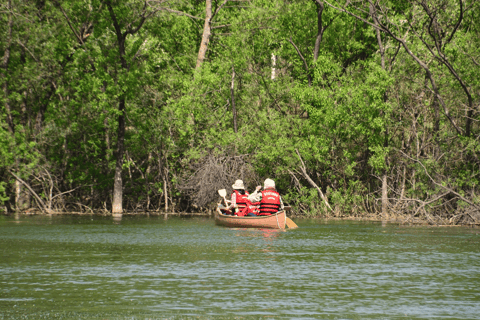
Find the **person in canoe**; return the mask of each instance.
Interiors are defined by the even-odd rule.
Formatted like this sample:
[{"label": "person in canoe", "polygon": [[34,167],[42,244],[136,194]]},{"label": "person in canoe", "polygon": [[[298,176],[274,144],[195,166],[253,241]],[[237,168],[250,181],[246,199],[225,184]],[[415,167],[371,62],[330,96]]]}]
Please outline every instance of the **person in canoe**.
[{"label": "person in canoe", "polygon": [[255,192],[248,196],[248,200],[252,203],[252,206],[259,206],[258,211],[254,213],[258,216],[261,216],[274,214],[284,209],[283,201],[280,195],[276,190],[275,186],[275,182],[271,179],[266,179],[264,182],[264,191],[258,192],[261,188],[261,186],[257,186]]},{"label": "person in canoe", "polygon": [[226,210],[230,211],[232,215],[243,216],[243,211],[248,205],[250,201],[248,199],[249,193],[245,190],[243,180],[236,180],[232,187],[233,191],[232,192],[230,204],[226,209]]},{"label": "person in canoe", "polygon": [[[246,205],[244,209],[237,214],[239,216],[258,216],[256,215],[260,212],[259,211],[260,202],[252,203],[252,202],[249,195],[246,200]],[[258,192],[261,188],[261,186],[257,186],[257,187],[254,193],[252,194],[258,194]]]}]

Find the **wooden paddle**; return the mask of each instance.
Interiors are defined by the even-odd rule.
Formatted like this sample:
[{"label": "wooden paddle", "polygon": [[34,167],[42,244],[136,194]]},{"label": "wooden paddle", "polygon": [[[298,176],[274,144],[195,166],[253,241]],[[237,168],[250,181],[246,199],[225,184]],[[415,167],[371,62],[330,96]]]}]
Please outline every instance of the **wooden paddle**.
[{"label": "wooden paddle", "polygon": [[288,227],[288,228],[293,229],[298,228],[298,227],[290,218],[286,217],[286,223]]},{"label": "wooden paddle", "polygon": [[222,190],[218,190],[219,195],[224,199],[226,207],[228,207],[228,205],[227,201],[225,197],[226,197],[226,190],[224,189],[220,189]]},{"label": "wooden paddle", "polygon": [[[298,227],[290,218],[286,217],[286,223],[288,227],[289,228],[291,229],[298,228]],[[284,206],[284,210],[287,211],[291,210],[291,206]]]}]

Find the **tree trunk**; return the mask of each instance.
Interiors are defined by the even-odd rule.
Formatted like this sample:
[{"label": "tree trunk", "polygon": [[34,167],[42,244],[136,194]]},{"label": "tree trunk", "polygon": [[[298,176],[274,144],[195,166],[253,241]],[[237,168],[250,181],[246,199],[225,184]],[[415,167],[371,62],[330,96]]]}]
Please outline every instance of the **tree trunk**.
[{"label": "tree trunk", "polygon": [[384,219],[388,219],[389,218],[388,211],[388,184],[386,170],[382,176],[382,215]]},{"label": "tree trunk", "polygon": [[150,203],[151,203],[149,185],[149,177],[151,173],[151,168],[152,154],[150,151],[148,154],[147,163],[147,167],[145,173],[145,188],[147,196],[147,199],[146,210],[149,211]]},{"label": "tree trunk", "polygon": [[406,166],[403,166],[402,184],[401,187],[400,200],[402,201],[404,199],[405,195],[406,176]]},{"label": "tree trunk", "polygon": [[[381,59],[381,66],[384,71],[385,69],[385,52],[383,44],[381,37],[380,31],[378,28],[379,24],[376,12],[372,2],[370,0],[370,7],[369,5],[370,14],[376,27],[376,32],[377,42],[379,47],[379,51]],[[386,219],[388,219],[388,208],[389,204],[388,199],[388,183],[387,170],[383,168],[382,179],[382,216]],[[388,146],[388,128],[385,128],[384,145],[386,149]],[[386,92],[383,98],[384,102],[388,101],[387,100]]]},{"label": "tree trunk", "polygon": [[17,180],[16,179],[14,184],[15,186],[15,210],[18,211],[24,209],[24,204],[22,198],[22,183],[19,181]]},{"label": "tree trunk", "polygon": [[112,205],[112,213],[123,213],[123,191],[122,172],[124,152],[125,121],[125,98],[121,97],[119,104],[119,108],[120,114],[118,118],[118,130],[116,158],[116,164],[114,180],[113,202]]},{"label": "tree trunk", "polygon": [[167,180],[166,178],[167,170],[165,170],[165,173],[163,177],[164,187],[164,196],[165,212],[168,212],[168,195]]},{"label": "tree trunk", "polygon": [[197,71],[198,70],[203,62],[205,58],[211,34],[211,29],[212,7],[212,1],[210,0],[206,0],[206,14],[204,26],[200,48],[198,54],[196,66]]},{"label": "tree trunk", "polygon": [[323,27],[323,22],[322,18],[324,9],[324,5],[323,1],[317,0],[315,0],[315,1],[317,8],[317,34],[314,49],[314,61],[317,61],[319,53],[320,46],[323,36],[324,31],[325,31]]},{"label": "tree trunk", "polygon": [[[122,174],[124,151],[125,123],[126,110],[125,107],[125,96],[122,88],[121,90],[118,107],[119,113],[118,119],[117,140],[116,163],[114,180],[114,184],[112,208],[112,214],[121,214],[123,211],[123,187]],[[114,26],[117,39],[118,50],[121,67],[125,72],[129,72],[128,64],[125,58],[125,43],[128,32],[122,33],[117,17],[113,9],[111,2],[107,1],[108,10]],[[139,27],[141,27],[141,23]]]}]

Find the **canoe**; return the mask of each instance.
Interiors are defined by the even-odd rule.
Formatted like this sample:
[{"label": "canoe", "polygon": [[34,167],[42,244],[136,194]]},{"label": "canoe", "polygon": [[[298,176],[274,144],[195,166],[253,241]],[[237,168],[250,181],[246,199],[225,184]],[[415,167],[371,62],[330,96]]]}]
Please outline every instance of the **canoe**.
[{"label": "canoe", "polygon": [[215,223],[222,226],[240,228],[258,228],[281,229],[286,229],[286,216],[285,211],[281,211],[273,215],[265,216],[258,216],[254,217],[250,216],[243,217],[227,215],[224,215],[221,211],[218,206],[215,216]]}]

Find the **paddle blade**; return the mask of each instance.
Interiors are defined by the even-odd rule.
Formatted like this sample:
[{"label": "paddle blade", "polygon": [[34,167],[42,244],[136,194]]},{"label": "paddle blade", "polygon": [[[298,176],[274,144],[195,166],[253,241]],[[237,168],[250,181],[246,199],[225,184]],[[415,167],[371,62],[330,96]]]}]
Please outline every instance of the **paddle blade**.
[{"label": "paddle blade", "polygon": [[298,227],[290,218],[286,217],[286,223],[288,227],[288,228],[293,229],[298,228]]},{"label": "paddle blade", "polygon": [[222,190],[218,190],[219,195],[224,198],[225,196],[226,198],[226,190],[224,189],[220,189]]},{"label": "paddle blade", "polygon": [[226,190],[225,189],[221,189],[219,190],[218,191],[219,195],[224,199],[225,203],[225,204],[228,208],[228,204],[226,198],[225,199],[226,194]]}]

